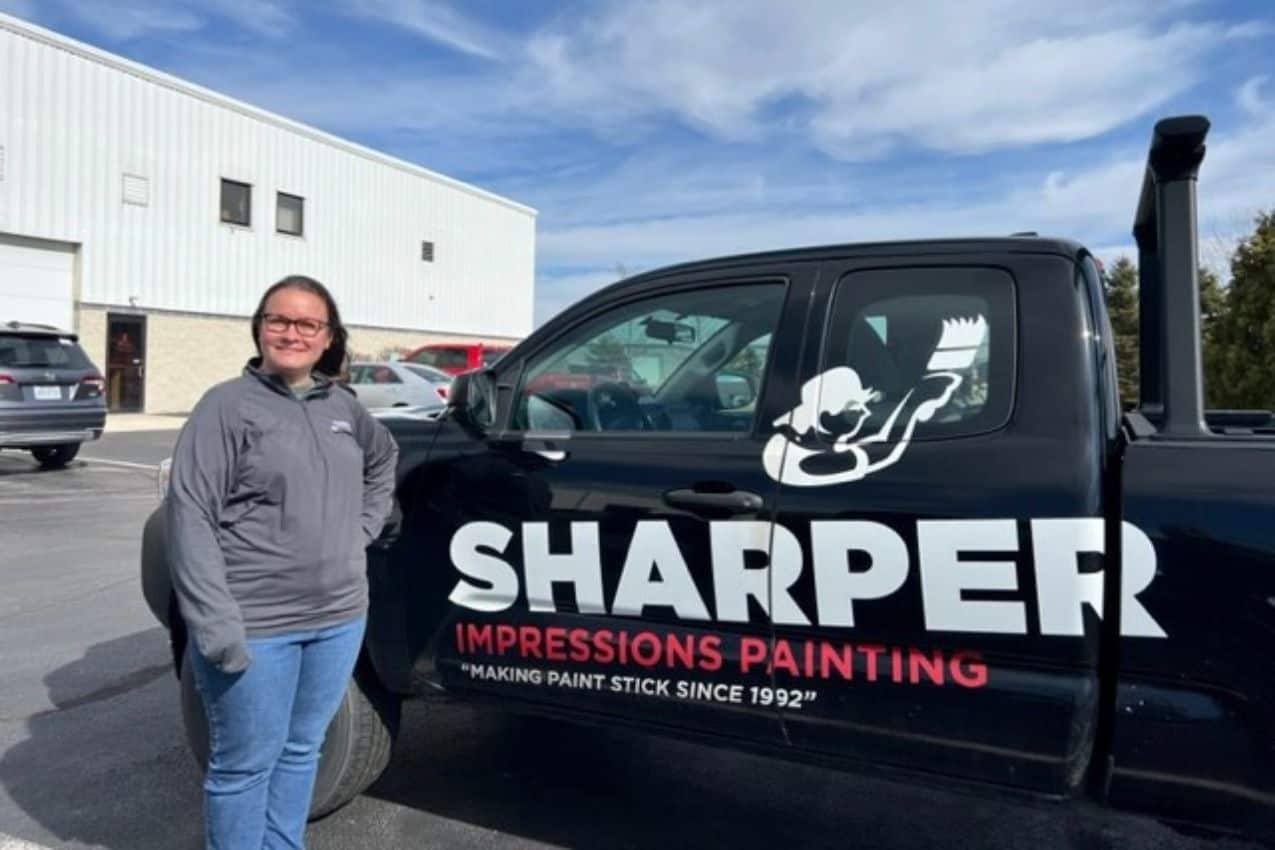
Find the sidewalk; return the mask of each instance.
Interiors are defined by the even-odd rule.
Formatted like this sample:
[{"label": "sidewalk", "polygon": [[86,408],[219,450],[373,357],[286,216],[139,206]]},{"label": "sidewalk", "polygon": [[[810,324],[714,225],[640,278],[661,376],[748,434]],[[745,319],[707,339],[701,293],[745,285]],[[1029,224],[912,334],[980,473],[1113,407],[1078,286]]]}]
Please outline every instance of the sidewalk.
[{"label": "sidewalk", "polygon": [[186,415],[160,415],[131,413],[127,414],[119,414],[113,413],[107,415],[105,430],[106,434],[145,431],[179,430],[186,421]]}]

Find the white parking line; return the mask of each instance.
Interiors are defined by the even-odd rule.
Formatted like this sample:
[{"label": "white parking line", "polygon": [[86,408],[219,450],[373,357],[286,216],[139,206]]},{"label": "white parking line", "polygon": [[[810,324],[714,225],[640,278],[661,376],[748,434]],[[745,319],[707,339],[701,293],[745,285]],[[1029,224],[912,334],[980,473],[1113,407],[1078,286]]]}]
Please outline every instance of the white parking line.
[{"label": "white parking line", "polygon": [[[0,498],[0,507],[16,507],[29,506],[35,504],[43,505],[56,504],[89,504],[100,505],[103,497],[99,494],[91,494],[86,496],[75,496],[57,497],[33,496],[14,499]],[[146,492],[127,494],[112,494],[110,498],[112,503],[134,501],[149,501],[158,503],[159,499],[155,493]]]},{"label": "white parking line", "polygon": [[[142,464],[130,462],[81,456],[81,459],[87,462],[110,466],[151,471],[156,471],[160,468],[158,464]],[[4,850],[3,846],[0,846],[0,850]]]},{"label": "white parking line", "polygon": [[0,833],[0,850],[53,850],[47,846],[19,839]]}]

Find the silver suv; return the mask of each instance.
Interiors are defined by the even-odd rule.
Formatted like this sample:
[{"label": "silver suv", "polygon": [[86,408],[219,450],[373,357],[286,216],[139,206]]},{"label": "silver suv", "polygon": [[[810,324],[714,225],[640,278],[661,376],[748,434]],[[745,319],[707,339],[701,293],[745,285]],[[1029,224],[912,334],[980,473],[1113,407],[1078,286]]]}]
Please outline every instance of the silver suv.
[{"label": "silver suv", "polygon": [[43,468],[61,468],[76,456],[82,442],[99,438],[104,428],[106,413],[103,377],[78,344],[76,335],[49,326],[9,322],[0,325],[0,449],[16,448],[29,450]]}]

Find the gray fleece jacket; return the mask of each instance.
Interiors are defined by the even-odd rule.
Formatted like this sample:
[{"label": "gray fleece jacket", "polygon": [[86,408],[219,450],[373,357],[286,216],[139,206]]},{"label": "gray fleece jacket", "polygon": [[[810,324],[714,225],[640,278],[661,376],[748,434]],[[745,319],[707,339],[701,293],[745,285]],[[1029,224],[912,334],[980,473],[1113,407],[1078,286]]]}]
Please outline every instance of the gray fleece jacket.
[{"label": "gray fleece jacket", "polygon": [[224,672],[240,672],[251,663],[246,637],[324,627],[352,619],[367,611],[365,547],[377,537],[391,508],[398,449],[387,429],[367,413],[355,397],[316,374],[316,384],[298,399],[280,377],[261,373],[254,358],[240,377],[212,387],[197,404],[177,439],[166,503],[168,557],[180,611],[198,652]]}]

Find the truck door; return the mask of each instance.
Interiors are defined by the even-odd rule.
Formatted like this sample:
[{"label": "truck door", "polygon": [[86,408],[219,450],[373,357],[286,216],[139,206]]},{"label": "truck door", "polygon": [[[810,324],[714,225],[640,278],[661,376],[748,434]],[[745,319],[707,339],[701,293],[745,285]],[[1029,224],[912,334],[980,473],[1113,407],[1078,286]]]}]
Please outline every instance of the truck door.
[{"label": "truck door", "polygon": [[[501,502],[499,513],[475,498],[460,504],[449,555],[457,576],[445,645],[439,648],[440,668],[448,686],[516,694],[517,698],[777,743],[780,725],[774,708],[751,699],[747,686],[768,681],[760,665],[746,676],[740,669],[740,652],[761,653],[771,640],[769,614],[791,615],[793,601],[773,595],[767,579],[775,485],[758,462],[763,444],[756,425],[772,415],[769,399],[791,385],[812,285],[813,264],[748,270],[748,275],[680,276],[600,305],[535,349],[497,364],[498,383],[513,389],[507,426],[490,441],[482,462],[502,471],[485,503]],[[491,671],[502,666],[538,670],[534,681],[509,682]],[[777,570],[799,570],[799,553],[789,550]],[[507,589],[493,598],[492,585]]]},{"label": "truck door", "polygon": [[812,335],[802,363],[800,395],[778,419],[765,455],[766,472],[781,483],[775,538],[796,538],[808,565],[790,591],[811,625],[779,624],[768,661],[787,738],[800,750],[1060,794],[1078,783],[1088,760],[1096,709],[1097,622],[1083,603],[1101,577],[1080,573],[1102,565],[1086,552],[1101,549],[1103,505],[1101,448],[1083,299],[1071,260],[1061,256],[1000,253],[984,260],[976,256],[884,257],[830,264],[821,275],[822,333]]}]

